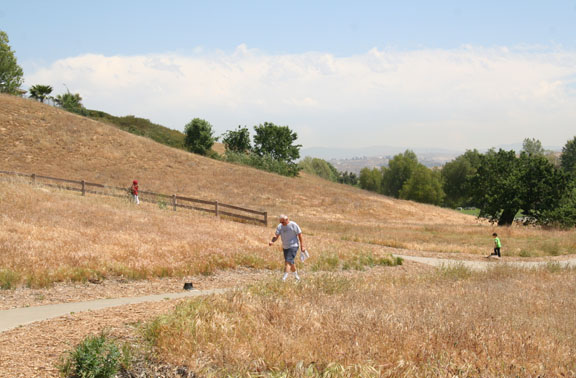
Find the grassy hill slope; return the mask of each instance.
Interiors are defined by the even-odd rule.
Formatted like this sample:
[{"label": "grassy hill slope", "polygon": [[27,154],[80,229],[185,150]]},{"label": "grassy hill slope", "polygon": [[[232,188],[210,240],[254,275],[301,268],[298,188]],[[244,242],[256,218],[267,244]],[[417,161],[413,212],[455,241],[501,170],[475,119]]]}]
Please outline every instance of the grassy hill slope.
[{"label": "grassy hill slope", "polygon": [[[271,223],[268,228],[225,221],[203,213],[184,211],[172,212],[154,204],[132,205],[121,199],[91,196],[81,197],[78,193],[38,188],[17,180],[0,187],[0,281],[41,286],[52,281],[121,275],[136,278],[186,275],[239,267],[277,268],[281,265],[275,250],[267,246],[278,213],[287,213],[303,227],[307,244],[313,255],[308,266],[320,270],[353,269],[378,263],[392,252],[405,254],[440,253],[483,255],[490,251],[492,227],[469,216],[454,211],[408,201],[394,199],[304,174],[300,177],[290,178],[206,158],[160,144],[105,124],[26,99],[0,95],[0,169],[89,181],[127,187],[133,179],[140,179],[141,189],[219,201],[270,212]],[[506,228],[498,231],[505,243],[505,256],[540,256],[572,253],[576,235],[566,231],[550,231],[543,238],[539,229]]]},{"label": "grassy hill slope", "polygon": [[0,169],[42,174],[65,178],[80,179],[120,186],[128,186],[132,179],[139,179],[142,189],[168,193],[174,193],[208,199],[215,199],[238,205],[265,210],[272,214],[287,213],[305,223],[325,224],[333,223],[357,225],[378,222],[394,223],[469,224],[472,218],[455,212],[431,206],[393,199],[346,186],[328,182],[305,174],[298,178],[282,177],[250,168],[213,160],[162,145],[148,139],[132,135],[105,124],[32,101],[2,94],[0,98]]},{"label": "grassy hill slope", "polygon": [[95,110],[88,110],[88,117],[94,120],[110,124],[120,129],[136,135],[147,137],[159,143],[172,147],[184,149],[185,134],[177,130],[174,130],[151,122],[147,119],[136,117],[131,115],[120,117],[114,116],[104,112]]}]

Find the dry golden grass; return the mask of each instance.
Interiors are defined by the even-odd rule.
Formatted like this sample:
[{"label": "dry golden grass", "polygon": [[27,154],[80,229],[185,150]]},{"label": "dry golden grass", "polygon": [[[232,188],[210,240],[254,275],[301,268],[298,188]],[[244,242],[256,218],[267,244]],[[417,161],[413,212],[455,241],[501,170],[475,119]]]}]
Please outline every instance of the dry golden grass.
[{"label": "dry golden grass", "polygon": [[[278,246],[268,247],[267,242],[273,231],[263,227],[217,219],[212,215],[191,211],[172,211],[153,204],[134,205],[127,200],[100,196],[81,197],[78,193],[36,187],[17,180],[13,182],[2,182],[0,192],[0,287],[9,288],[23,284],[32,287],[43,287],[57,281],[80,281],[121,276],[131,279],[144,279],[150,277],[181,276],[197,274],[211,274],[217,270],[244,267],[260,269],[281,269],[282,256]],[[308,236],[308,241],[313,247],[314,253],[308,264],[322,270],[335,268],[324,263],[323,255],[338,254],[337,268],[359,269],[372,263],[376,265],[389,254],[380,247]]]},{"label": "dry golden grass", "polygon": [[572,230],[554,230],[535,227],[515,225],[508,227],[499,227],[479,222],[475,225],[469,225],[439,224],[435,225],[425,224],[393,224],[349,225],[342,231],[343,239],[414,251],[432,251],[442,253],[460,253],[470,255],[487,255],[493,249],[492,233],[497,232],[503,243],[503,254],[507,257],[535,257],[569,255],[573,254],[576,249],[576,233]]},{"label": "dry golden grass", "polygon": [[356,278],[347,278],[339,274],[321,274],[300,284],[289,284],[271,281],[225,295],[193,300],[181,305],[172,313],[158,318],[146,327],[145,334],[163,360],[186,365],[202,375],[263,376],[564,376],[574,376],[576,372],[576,336],[574,332],[576,321],[576,278],[573,271],[559,270],[520,271],[509,268],[500,268],[482,273],[475,273],[459,268],[438,271],[435,275],[399,276],[388,271]]},{"label": "dry golden grass", "polygon": [[[303,174],[297,178],[287,178],[245,167],[228,164],[170,148],[97,122],[33,101],[0,94],[0,169],[87,180],[117,186],[127,186],[133,178],[140,179],[141,189],[208,199],[269,211],[272,225],[276,214],[287,213],[303,227],[313,257],[309,266],[319,270],[361,267],[365,261],[376,261],[399,248],[400,252],[429,251],[484,255],[491,249],[493,227],[472,217],[450,210],[382,196]],[[0,280],[5,288],[22,282],[30,286],[44,286],[56,281],[85,279],[118,275],[137,279],[153,276],[177,276],[245,266],[259,268],[279,268],[279,252],[273,256],[264,245],[272,229],[217,220],[206,214],[165,211],[149,204],[137,208],[117,199],[90,196],[83,198],[74,193],[44,190],[18,183],[1,186]],[[576,244],[575,233],[527,228],[500,229],[504,256],[542,256],[572,253]]]},{"label": "dry golden grass", "polygon": [[[287,213],[303,227],[308,234],[327,235],[331,239],[368,242],[376,245],[420,251],[451,252],[482,255],[490,250],[493,227],[472,217],[454,211],[407,201],[396,200],[343,185],[336,184],[304,174],[298,178],[288,178],[249,168],[216,161],[158,144],[148,139],[132,135],[109,126],[33,101],[0,94],[0,169],[10,170],[104,183],[109,185],[127,187],[134,178],[140,179],[140,189],[170,194],[174,193],[268,211],[274,224],[276,214]],[[576,239],[573,232],[552,231],[530,228],[509,228],[500,230],[504,255],[529,257],[569,254],[575,249]]]},{"label": "dry golden grass", "polygon": [[442,223],[457,224],[475,223],[473,218],[456,212],[406,201],[395,200],[343,185],[336,184],[304,174],[299,178],[288,178],[254,169],[213,160],[161,145],[148,139],[127,133],[105,124],[100,123],[33,101],[0,94],[0,170],[10,170],[94,182],[123,187],[129,186],[133,178],[139,179],[141,189],[169,194],[173,193],[210,200],[215,199],[240,206],[261,209],[272,214],[287,213],[299,218],[318,222],[344,219],[353,223],[378,221],[413,222],[432,224]]},{"label": "dry golden grass", "polygon": [[[77,281],[115,276],[137,279],[152,277],[210,274],[219,269],[237,268],[281,269],[282,263],[280,247],[266,247],[278,213],[287,213],[302,226],[312,257],[304,268],[307,272],[340,271],[333,275],[320,275],[298,286],[270,282],[228,295],[193,302],[150,326],[147,332],[164,358],[175,363],[185,363],[206,374],[244,374],[251,373],[340,376],[419,375],[492,376],[576,375],[574,272],[496,270],[478,274],[461,269],[444,270],[433,276],[398,276],[399,269],[373,269],[366,278],[351,278],[349,272],[391,262],[389,252],[409,253],[428,252],[486,255],[492,247],[491,234],[496,228],[458,212],[390,198],[308,176],[289,178],[193,155],[39,103],[0,94],[0,170],[9,170],[95,182],[124,187],[137,178],[142,190],[209,199],[270,212],[272,225],[267,228],[221,220],[203,213],[168,210],[153,204],[132,205],[126,200],[100,196],[82,197],[76,193],[33,186],[22,181],[0,182],[0,288],[19,286],[42,287],[57,281]],[[533,257],[574,253],[576,242],[574,232],[512,227],[498,230],[502,240],[504,256]]]}]

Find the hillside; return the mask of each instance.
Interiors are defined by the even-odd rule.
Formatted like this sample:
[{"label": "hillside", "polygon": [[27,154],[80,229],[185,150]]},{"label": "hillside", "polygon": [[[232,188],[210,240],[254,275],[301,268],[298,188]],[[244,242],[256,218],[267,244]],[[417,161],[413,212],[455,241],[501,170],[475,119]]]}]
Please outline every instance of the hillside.
[{"label": "hillside", "polygon": [[304,223],[317,224],[324,222],[352,223],[356,225],[377,222],[400,222],[470,224],[473,218],[440,208],[381,196],[347,186],[328,182],[305,174],[298,178],[287,178],[254,169],[213,160],[162,145],[149,139],[133,135],[108,125],[33,101],[3,94],[0,98],[0,169],[34,173],[74,179],[82,179],[119,186],[128,186],[132,179],[139,179],[141,189],[169,193],[175,193],[208,199],[219,199],[233,204],[265,210],[272,214],[287,213]]},{"label": "hillside", "polygon": [[88,110],[88,117],[94,120],[110,124],[122,130],[127,131],[133,134],[147,137],[159,143],[172,147],[184,149],[185,134],[177,130],[170,129],[166,127],[151,122],[147,119],[136,117],[131,115],[129,116],[117,117],[101,111],[92,110]]}]

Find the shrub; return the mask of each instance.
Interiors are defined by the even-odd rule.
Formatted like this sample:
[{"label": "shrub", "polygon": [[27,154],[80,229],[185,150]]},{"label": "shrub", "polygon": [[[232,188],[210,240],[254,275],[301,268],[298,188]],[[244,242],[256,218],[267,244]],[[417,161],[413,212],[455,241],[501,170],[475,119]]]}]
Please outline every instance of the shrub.
[{"label": "shrub", "polygon": [[129,364],[130,354],[129,350],[126,348],[119,349],[115,342],[103,333],[97,336],[91,335],[87,337],[72,350],[68,352],[68,356],[64,360],[59,370],[67,377],[98,378],[114,377],[121,367],[125,367]]},{"label": "shrub", "polygon": [[214,136],[212,125],[203,119],[195,118],[185,126],[185,147],[191,152],[202,155],[207,155],[215,142],[218,138]]},{"label": "shrub", "polygon": [[260,156],[253,153],[238,153],[230,151],[227,151],[224,157],[225,161],[232,163],[250,166],[254,168],[290,177],[294,177],[298,175],[300,169],[297,164],[289,163],[275,159],[270,155],[266,155]]}]

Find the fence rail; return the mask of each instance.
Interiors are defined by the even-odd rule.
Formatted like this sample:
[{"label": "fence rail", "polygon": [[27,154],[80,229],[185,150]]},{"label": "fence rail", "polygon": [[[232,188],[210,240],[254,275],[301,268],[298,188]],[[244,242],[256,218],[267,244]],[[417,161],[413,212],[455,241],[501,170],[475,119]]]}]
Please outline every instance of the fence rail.
[{"label": "fence rail", "polygon": [[[155,203],[162,203],[167,207],[171,206],[174,211],[178,208],[200,211],[211,213],[218,217],[223,216],[231,218],[235,220],[249,221],[268,225],[268,216],[267,212],[260,211],[223,203],[195,198],[181,196],[174,194],[170,195],[166,194],[147,191],[139,191],[139,198],[142,202]],[[0,170],[0,175],[7,175],[30,178],[31,182],[40,185],[79,192],[84,196],[87,194],[91,194],[122,198],[127,197],[129,189],[90,182],[66,179],[47,176]],[[237,212],[222,211],[222,207]],[[73,187],[65,184],[74,184],[80,187]],[[98,190],[88,189],[88,187],[102,189]],[[42,182],[44,181],[51,181],[57,183]]]}]

